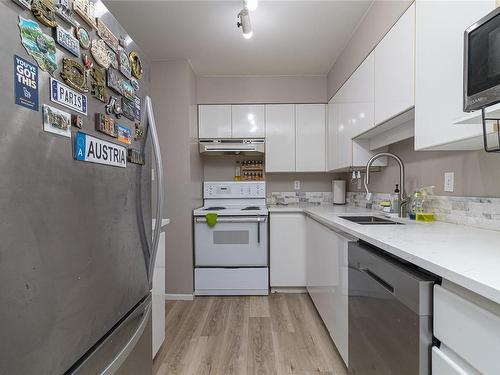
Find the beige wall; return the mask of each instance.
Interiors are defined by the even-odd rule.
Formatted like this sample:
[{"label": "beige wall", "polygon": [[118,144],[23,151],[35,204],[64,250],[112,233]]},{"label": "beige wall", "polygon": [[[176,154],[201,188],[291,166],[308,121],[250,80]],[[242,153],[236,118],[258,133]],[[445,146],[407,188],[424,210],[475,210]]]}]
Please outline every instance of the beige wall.
[{"label": "beige wall", "polygon": [[157,62],[152,64],[152,76],[156,78],[151,83],[151,91],[154,104],[164,168],[166,188],[166,201],[165,214],[172,220],[166,230],[166,293],[176,294],[193,293],[193,249],[192,226],[192,209],[201,205],[201,185],[203,174],[202,162],[195,143],[197,129],[196,114],[196,78],[187,61],[180,60],[168,62]]},{"label": "beige wall", "polygon": [[197,96],[198,104],[244,103],[326,103],[326,76],[252,76],[238,77],[197,77]]},{"label": "beige wall", "polygon": [[[271,192],[281,192],[285,191],[290,192],[294,191],[294,180],[301,180],[301,189],[297,191],[308,192],[331,191],[331,182],[334,178],[345,176],[341,174],[317,173],[272,173],[266,175],[266,185],[267,195],[270,196]],[[205,181],[231,181],[234,177],[236,161],[248,160],[263,160],[263,158],[253,157],[229,156],[204,156],[204,177]]]},{"label": "beige wall", "polygon": [[[413,193],[417,187],[434,185],[436,195],[474,196],[485,197],[500,197],[500,159],[498,154],[489,154],[483,151],[414,151],[413,138],[390,146],[389,151],[394,153],[401,157],[405,165],[406,177],[406,193]],[[391,160],[388,167],[384,168],[380,172],[372,174],[369,189],[373,192],[392,192],[399,179],[399,167]],[[444,192],[444,172],[455,172],[455,189],[453,193]],[[356,186],[350,185],[349,191],[357,191]]]},{"label": "beige wall", "polygon": [[369,54],[383,37],[411,4],[414,0],[375,0],[349,41],[346,47],[334,64],[327,77],[327,96],[328,100],[332,97],[349,77]]}]

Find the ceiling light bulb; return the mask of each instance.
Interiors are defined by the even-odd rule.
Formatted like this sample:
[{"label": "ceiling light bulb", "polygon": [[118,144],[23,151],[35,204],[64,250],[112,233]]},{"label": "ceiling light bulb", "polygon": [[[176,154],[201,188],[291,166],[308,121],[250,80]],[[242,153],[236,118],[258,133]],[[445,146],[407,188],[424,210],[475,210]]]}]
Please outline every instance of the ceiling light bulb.
[{"label": "ceiling light bulb", "polygon": [[255,11],[257,9],[258,5],[258,0],[244,0],[244,4],[246,8],[250,11]]},{"label": "ceiling light bulb", "polygon": [[243,36],[246,39],[250,39],[253,35],[251,24],[250,22],[250,18],[248,10],[245,8],[243,9],[242,9],[238,15],[239,20],[240,20],[237,24],[238,29],[240,27],[242,28]]}]

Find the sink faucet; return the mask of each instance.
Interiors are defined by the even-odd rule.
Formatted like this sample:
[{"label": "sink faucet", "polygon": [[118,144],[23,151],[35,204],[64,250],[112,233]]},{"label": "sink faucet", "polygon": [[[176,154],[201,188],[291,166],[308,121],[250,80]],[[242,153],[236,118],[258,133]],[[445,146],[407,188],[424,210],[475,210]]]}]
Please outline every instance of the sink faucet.
[{"label": "sink faucet", "polygon": [[399,217],[406,217],[406,205],[408,204],[408,200],[406,197],[404,185],[405,175],[404,164],[400,157],[392,153],[386,152],[376,153],[367,163],[366,168],[366,174],[364,182],[364,186],[367,193],[367,199],[371,201],[371,193],[369,192],[368,185],[370,181],[370,168],[374,161],[382,157],[389,157],[395,159],[399,165],[400,171],[400,180],[399,185],[400,189],[399,196],[400,208],[399,213]]}]

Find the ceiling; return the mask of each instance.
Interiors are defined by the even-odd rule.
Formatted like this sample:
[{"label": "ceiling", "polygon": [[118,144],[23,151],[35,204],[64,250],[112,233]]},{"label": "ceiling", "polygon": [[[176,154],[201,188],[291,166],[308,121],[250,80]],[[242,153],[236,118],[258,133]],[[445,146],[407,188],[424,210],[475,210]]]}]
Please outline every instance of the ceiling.
[{"label": "ceiling", "polygon": [[251,13],[251,19],[254,35],[252,39],[246,41],[236,26],[237,16],[242,7],[242,0],[212,1],[148,1],[104,0],[107,7],[151,59],[156,60],[188,59],[197,75],[326,75],[349,40],[353,32],[372,2],[371,0],[329,1],[283,1],[261,0],[256,11]]}]

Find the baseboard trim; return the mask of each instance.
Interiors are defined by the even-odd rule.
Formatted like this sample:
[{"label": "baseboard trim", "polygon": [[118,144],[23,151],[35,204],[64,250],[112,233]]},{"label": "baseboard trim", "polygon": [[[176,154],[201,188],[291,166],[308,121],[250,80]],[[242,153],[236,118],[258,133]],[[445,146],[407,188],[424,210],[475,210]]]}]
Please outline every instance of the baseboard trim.
[{"label": "baseboard trim", "polygon": [[168,300],[179,300],[190,301],[194,299],[194,295],[192,294],[165,294],[165,299]]},{"label": "baseboard trim", "polygon": [[271,293],[307,293],[307,291],[306,287],[272,287],[271,289]]}]

